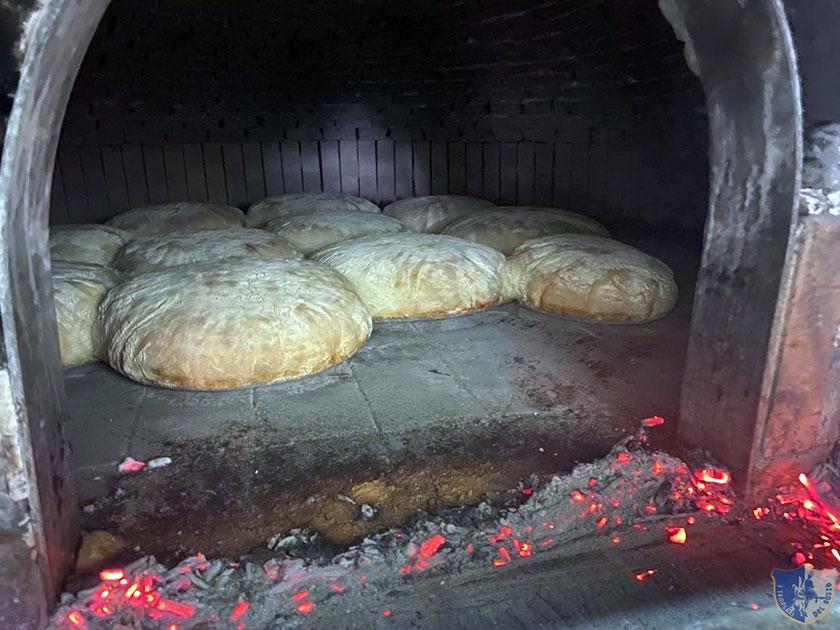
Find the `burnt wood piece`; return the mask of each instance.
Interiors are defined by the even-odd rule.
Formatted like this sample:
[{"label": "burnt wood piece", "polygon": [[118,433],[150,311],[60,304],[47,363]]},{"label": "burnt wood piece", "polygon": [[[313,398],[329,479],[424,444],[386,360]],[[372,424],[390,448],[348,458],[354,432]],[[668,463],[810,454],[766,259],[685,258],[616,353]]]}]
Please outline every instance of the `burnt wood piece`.
[{"label": "burnt wood piece", "polygon": [[802,149],[802,122],[798,77],[790,32],[779,0],[748,0],[736,3],[720,3],[703,0],[660,0],[660,7],[673,26],[677,37],[685,42],[685,55],[689,66],[701,79],[706,95],[710,129],[710,199],[701,266],[696,291],[681,402],[680,435],[689,442],[706,448],[732,469],[734,483],[741,489],[749,489],[756,424],[773,378],[779,347],[774,321],[782,288],[788,242],[794,218]]},{"label": "burnt wood piece", "polygon": [[[26,52],[8,124],[0,171],[0,223],[2,227],[0,277],[0,311],[7,364],[0,374],[5,382],[2,409],[3,445],[0,462],[6,479],[0,488],[6,499],[25,512],[12,529],[4,526],[0,554],[3,577],[15,581],[0,583],[0,625],[4,628],[33,628],[46,626],[46,611],[56,600],[63,580],[72,568],[78,536],[78,513],[68,446],[62,432],[63,385],[51,286],[48,247],[48,213],[58,137],[71,88],[92,35],[108,3],[104,0],[84,2],[47,1],[27,28]],[[12,478],[26,480],[15,488],[5,485]],[[9,4],[31,7],[32,3],[14,2]]]}]

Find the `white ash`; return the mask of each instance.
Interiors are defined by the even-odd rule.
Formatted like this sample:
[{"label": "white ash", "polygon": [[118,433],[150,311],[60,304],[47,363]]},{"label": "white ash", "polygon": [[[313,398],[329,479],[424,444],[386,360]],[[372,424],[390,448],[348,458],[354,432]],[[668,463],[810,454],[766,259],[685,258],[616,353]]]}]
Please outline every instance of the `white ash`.
[{"label": "white ash", "polygon": [[805,149],[802,170],[802,187],[800,193],[800,211],[809,214],[825,214],[840,215],[840,124],[833,123],[815,127],[805,132]]}]

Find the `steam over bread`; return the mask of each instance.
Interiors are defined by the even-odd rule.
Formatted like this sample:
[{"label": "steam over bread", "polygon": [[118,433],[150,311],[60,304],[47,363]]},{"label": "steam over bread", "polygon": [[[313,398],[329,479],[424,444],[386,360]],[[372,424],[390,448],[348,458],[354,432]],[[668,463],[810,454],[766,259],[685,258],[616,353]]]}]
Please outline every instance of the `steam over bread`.
[{"label": "steam over bread", "polygon": [[491,202],[467,196],[445,195],[428,196],[408,198],[397,201],[385,207],[383,213],[401,221],[411,230],[418,232],[438,234],[450,223],[454,220],[477,211],[485,210],[496,206]]},{"label": "steam over bread", "polygon": [[370,234],[396,233],[407,230],[405,226],[398,220],[383,215],[367,212],[322,211],[300,213],[284,218],[273,219],[263,228],[284,237],[296,249],[305,255],[309,255],[329,245]]},{"label": "steam over bread", "polygon": [[671,269],[664,263],[633,247],[608,238],[586,235],[555,235],[527,241],[513,252],[507,263],[512,296],[531,307],[558,314],[576,316],[596,321],[641,322],[653,320],[667,315],[677,303],[678,291]]},{"label": "steam over bread", "polygon": [[95,332],[97,321],[97,309],[107,291],[119,281],[119,274],[113,270],[103,266],[59,261],[54,261],[51,266],[53,289],[62,365],[76,365],[97,360],[102,353],[98,343],[101,335]]},{"label": "steam over bread", "polygon": [[582,215],[558,209],[535,207],[519,207],[509,206],[495,208],[491,210],[458,219],[448,225],[443,233],[492,247],[507,255],[511,254],[515,248],[528,240],[553,234],[572,233],[591,234],[601,236],[609,236],[608,231],[598,222]]},{"label": "steam over bread", "polygon": [[232,227],[241,227],[244,223],[244,213],[237,208],[231,206],[198,202],[178,202],[137,208],[121,213],[108,221],[107,225],[128,231],[134,236],[156,235],[182,231],[217,229]]},{"label": "steam over bread", "polygon": [[173,388],[196,389],[224,389],[279,381],[316,373],[347,358],[366,342],[371,330],[370,311],[346,280],[328,267],[309,261],[286,260],[276,261],[231,259],[180,266],[136,276],[110,290],[99,309],[108,362],[118,371],[139,382]]},{"label": "steam over bread", "polygon": [[140,237],[131,241],[120,249],[113,261],[113,267],[128,275],[155,271],[178,265],[234,258],[241,258],[267,260],[290,259],[302,259],[302,254],[295,250],[287,241],[280,237],[261,230],[244,228],[231,228],[222,230],[210,230],[194,232],[180,232],[155,236]]},{"label": "steam over bread", "polygon": [[495,305],[507,300],[502,276],[505,259],[501,252],[453,237],[406,232],[395,234],[367,236],[330,246],[316,253],[312,258],[332,267],[349,279],[361,297],[371,307],[374,318],[444,317]]},{"label": "steam over bread", "polygon": [[130,239],[131,235],[126,231],[100,224],[69,224],[65,225],[51,226],[49,238],[50,256],[52,261],[76,262],[100,265],[110,265],[119,248]]},{"label": "steam over bread", "polygon": [[272,196],[251,205],[246,215],[246,226],[251,227],[264,227],[271,219],[286,218],[299,213],[330,211],[358,211],[380,213],[380,208],[372,202],[360,197],[336,193],[295,193]]}]

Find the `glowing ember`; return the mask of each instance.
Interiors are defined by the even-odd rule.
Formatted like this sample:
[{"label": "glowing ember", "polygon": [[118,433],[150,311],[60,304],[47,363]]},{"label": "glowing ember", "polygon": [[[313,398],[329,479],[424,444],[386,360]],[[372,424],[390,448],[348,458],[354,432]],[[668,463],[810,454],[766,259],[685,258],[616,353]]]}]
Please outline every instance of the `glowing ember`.
[{"label": "glowing ember", "polygon": [[123,462],[119,464],[118,468],[119,472],[136,472],[142,469],[146,464],[142,461],[136,460],[128,456]]},{"label": "glowing ember", "polygon": [[585,495],[581,492],[578,490],[573,490],[570,495],[573,501],[578,502],[583,502],[585,499]]},{"label": "glowing ember", "polygon": [[611,540],[615,544],[619,544],[621,540],[620,536],[616,535],[614,535]]},{"label": "glowing ember", "polygon": [[625,452],[621,452],[617,454],[616,458],[619,463],[627,463],[631,461],[631,457],[629,453]]},{"label": "glowing ember", "polygon": [[792,559],[795,564],[799,565],[803,565],[806,561],[807,559],[805,555],[801,552],[796,552],[793,557]]},{"label": "glowing ember", "polygon": [[590,488],[595,486],[596,484],[597,486],[598,480],[595,478],[593,477],[589,479],[587,484]]},{"label": "glowing ember", "polygon": [[268,580],[278,580],[280,577],[280,565],[276,559],[271,559],[264,563],[262,567],[264,575]]},{"label": "glowing ember", "polygon": [[466,551],[469,553],[472,553],[474,549],[473,545],[472,543],[468,543],[466,547]]},{"label": "glowing ember", "polygon": [[526,496],[530,496],[533,492],[533,489],[529,488],[523,488],[522,493],[522,494]]},{"label": "glowing ember", "polygon": [[233,609],[230,615],[231,620],[235,621],[242,617],[247,611],[249,607],[249,604],[244,598],[240,597],[240,599]]},{"label": "glowing ember", "polygon": [[422,543],[420,547],[420,554],[424,557],[428,558],[433,556],[446,542],[446,540],[444,536],[440,534],[436,534],[436,535]]},{"label": "glowing ember", "polygon": [[639,582],[644,582],[647,578],[656,574],[656,569],[648,569],[644,571],[639,572],[634,575],[635,580]]},{"label": "glowing ember", "polygon": [[759,609],[759,605],[755,602],[751,602],[750,606],[752,610],[757,610]]},{"label": "glowing ember", "polygon": [[595,525],[599,528],[605,527],[604,526],[608,523],[608,519],[609,520],[607,516],[601,516],[603,517],[599,518]]},{"label": "glowing ember", "polygon": [[330,588],[335,592],[339,593],[343,593],[344,589],[344,587],[337,583],[330,583]]},{"label": "glowing ember", "polygon": [[124,573],[122,569],[103,569],[99,572],[99,576],[101,580],[106,582],[111,581],[119,581],[124,577]]},{"label": "glowing ember", "polygon": [[724,485],[728,484],[731,478],[728,472],[721,469],[709,468],[705,468],[696,472],[695,474],[701,481],[720,485]]},{"label": "glowing ember", "polygon": [[309,595],[309,591],[305,589],[293,593],[292,598],[295,601],[300,601],[306,599]]},{"label": "glowing ember", "polygon": [[651,470],[652,469],[653,474],[658,474],[662,473],[664,468],[661,462],[657,460],[655,460],[652,464]]},{"label": "glowing ember", "polygon": [[668,535],[668,540],[672,543],[679,544],[681,545],[686,543],[687,536],[685,528],[681,527],[667,526],[666,525],[665,530]]},{"label": "glowing ember", "polygon": [[656,416],[653,416],[646,418],[642,421],[642,425],[646,427],[650,427],[659,426],[665,423],[664,417]]},{"label": "glowing ember", "polygon": [[67,619],[69,623],[75,627],[83,627],[85,622],[83,617],[78,611],[72,610],[67,615]]},{"label": "glowing ember", "polygon": [[297,605],[296,608],[297,611],[302,614],[309,614],[313,610],[314,606],[313,602],[309,600],[306,600]]},{"label": "glowing ember", "polygon": [[383,616],[388,617],[392,614],[390,609],[384,609],[382,612]]}]

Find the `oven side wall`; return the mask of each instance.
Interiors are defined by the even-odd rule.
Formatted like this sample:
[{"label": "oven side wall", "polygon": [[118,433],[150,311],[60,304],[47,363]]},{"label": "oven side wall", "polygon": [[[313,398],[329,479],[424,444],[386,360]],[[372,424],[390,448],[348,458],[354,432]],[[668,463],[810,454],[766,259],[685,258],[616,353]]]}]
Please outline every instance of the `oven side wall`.
[{"label": "oven side wall", "polygon": [[3,87],[15,89],[13,101],[5,101],[3,113],[5,134],[0,175],[0,313],[5,351],[0,372],[0,614],[0,628],[35,628],[45,626],[47,610],[55,603],[63,580],[72,568],[78,535],[77,508],[68,449],[60,427],[63,390],[49,270],[47,227],[52,171],[60,127],[72,83],[91,36],[108,0],[51,0],[40,6],[33,2],[4,2],[2,7],[3,27],[0,36]]},{"label": "oven side wall", "polygon": [[737,3],[715,3],[702,0],[660,0],[660,5],[679,37],[686,42],[686,59],[703,82],[709,112],[711,177],[709,207],[700,274],[697,282],[681,404],[680,435],[689,442],[704,447],[732,469],[735,483],[744,490],[749,484],[753,439],[778,355],[779,326],[774,327],[780,295],[779,313],[785,313],[788,293],[784,284],[788,245],[793,225],[801,162],[802,128],[798,74],[792,40],[781,3],[777,0],[748,0]]},{"label": "oven side wall", "polygon": [[806,4],[788,1],[785,6],[796,46],[802,84],[804,132],[804,162],[797,228],[792,242],[787,274],[790,278],[776,325],[778,340],[775,365],[768,365],[765,403],[760,409],[755,436],[752,475],[754,491],[759,497],[779,485],[793,483],[801,472],[809,472],[827,456],[840,437],[840,290],[837,279],[840,266],[840,212],[837,197],[840,192],[840,85],[836,80],[836,69],[840,63],[840,6],[830,0],[815,0]]}]

